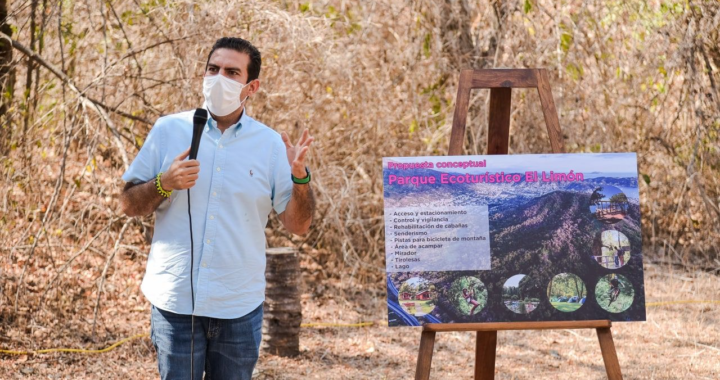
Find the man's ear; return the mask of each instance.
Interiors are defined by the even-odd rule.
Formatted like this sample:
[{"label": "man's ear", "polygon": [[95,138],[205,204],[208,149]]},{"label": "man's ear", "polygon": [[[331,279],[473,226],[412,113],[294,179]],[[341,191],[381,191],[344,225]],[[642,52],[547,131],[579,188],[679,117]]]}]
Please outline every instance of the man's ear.
[{"label": "man's ear", "polygon": [[258,79],[254,79],[256,80],[251,81],[249,85],[249,89],[248,96],[252,96],[253,95],[259,90],[260,86],[260,80]]}]

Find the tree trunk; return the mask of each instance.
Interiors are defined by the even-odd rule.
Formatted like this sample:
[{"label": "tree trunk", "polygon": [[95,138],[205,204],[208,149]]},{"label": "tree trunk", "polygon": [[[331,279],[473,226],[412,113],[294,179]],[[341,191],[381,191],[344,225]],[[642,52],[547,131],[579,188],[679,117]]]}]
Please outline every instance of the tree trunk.
[{"label": "tree trunk", "polygon": [[264,351],[281,356],[295,356],[299,354],[299,334],[302,317],[302,312],[300,300],[300,284],[301,274],[298,255],[294,248],[267,248],[266,287],[266,298],[264,306],[263,335],[262,347]]},{"label": "tree trunk", "polygon": [[576,296],[579,297],[580,295],[580,290],[578,285],[577,278],[576,276],[573,276],[574,286],[575,284]]},{"label": "tree trunk", "polygon": [[[30,104],[31,100],[32,83],[33,75],[33,71],[35,67],[34,59],[28,58],[27,67],[25,89],[24,97],[25,111],[23,127],[22,141],[22,145],[26,143],[27,136],[26,136],[29,126],[32,109]],[[30,43],[29,48],[35,53],[36,39],[36,20],[37,0],[31,0],[30,36]]]},{"label": "tree trunk", "polygon": [[[7,155],[12,137],[12,127],[9,116],[7,112],[12,102],[14,86],[14,71],[11,66],[12,58],[12,46],[10,42],[4,39],[0,41],[0,152],[3,156]],[[0,31],[9,36],[13,34],[7,19],[7,0],[0,0]]]},{"label": "tree trunk", "polygon": [[554,279],[550,281],[550,283],[548,291],[548,296],[549,300],[551,298],[553,294],[552,292]]}]

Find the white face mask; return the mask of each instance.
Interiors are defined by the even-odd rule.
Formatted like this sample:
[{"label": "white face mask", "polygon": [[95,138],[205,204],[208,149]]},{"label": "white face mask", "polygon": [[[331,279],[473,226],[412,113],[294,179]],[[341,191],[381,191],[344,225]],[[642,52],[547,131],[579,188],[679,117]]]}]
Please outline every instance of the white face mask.
[{"label": "white face mask", "polygon": [[240,108],[245,101],[249,96],[242,101],[240,99],[241,90],[248,84],[243,84],[228,78],[218,73],[212,76],[205,76],[203,83],[203,92],[207,109],[213,114],[220,117],[228,115]]}]

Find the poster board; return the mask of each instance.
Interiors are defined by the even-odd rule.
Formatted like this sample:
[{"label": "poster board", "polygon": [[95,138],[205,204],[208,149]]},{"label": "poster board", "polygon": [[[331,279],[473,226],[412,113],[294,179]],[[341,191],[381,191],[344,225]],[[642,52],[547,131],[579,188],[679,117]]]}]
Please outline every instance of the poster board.
[{"label": "poster board", "polygon": [[584,320],[645,321],[637,163],[635,153],[610,153],[606,154],[575,154],[403,157],[383,159],[388,305],[389,326],[417,326],[428,323],[451,323]]}]

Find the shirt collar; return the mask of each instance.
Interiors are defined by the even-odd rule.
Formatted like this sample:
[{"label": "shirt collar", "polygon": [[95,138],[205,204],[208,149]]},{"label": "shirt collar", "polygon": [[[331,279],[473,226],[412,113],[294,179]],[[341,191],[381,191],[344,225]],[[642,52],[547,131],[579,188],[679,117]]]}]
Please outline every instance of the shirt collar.
[{"label": "shirt collar", "polygon": [[[248,125],[251,119],[247,114],[246,109],[244,109],[238,122],[230,126],[226,131],[232,132],[234,137],[237,137],[243,125]],[[209,113],[206,127],[204,132],[208,132],[212,129],[217,129],[217,123]]]}]

